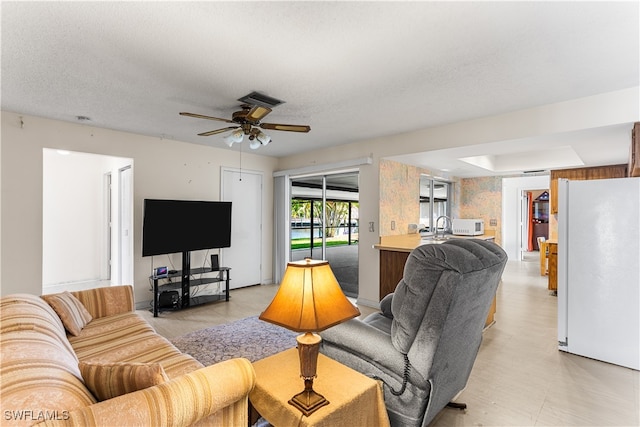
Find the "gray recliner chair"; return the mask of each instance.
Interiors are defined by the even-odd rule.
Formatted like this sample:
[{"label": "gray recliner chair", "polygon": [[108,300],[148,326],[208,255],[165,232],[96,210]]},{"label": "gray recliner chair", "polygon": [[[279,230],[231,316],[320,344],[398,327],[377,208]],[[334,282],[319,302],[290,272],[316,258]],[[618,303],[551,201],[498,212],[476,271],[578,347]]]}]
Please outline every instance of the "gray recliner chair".
[{"label": "gray recliner chair", "polygon": [[403,277],[394,292],[383,298],[380,313],[373,313],[363,320],[353,319],[322,332],[322,353],[366,375],[383,381],[385,402],[392,426],[427,426],[433,419],[466,385],[482,339],[482,330],[507,260],[505,251],[494,243],[476,239],[452,239],[440,244],[423,245],[413,250],[406,261]]}]

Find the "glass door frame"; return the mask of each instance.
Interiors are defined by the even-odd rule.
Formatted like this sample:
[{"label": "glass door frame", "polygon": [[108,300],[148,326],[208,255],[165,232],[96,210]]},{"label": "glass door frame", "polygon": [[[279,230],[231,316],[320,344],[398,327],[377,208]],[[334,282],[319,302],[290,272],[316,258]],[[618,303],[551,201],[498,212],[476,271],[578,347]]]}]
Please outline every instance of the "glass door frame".
[{"label": "glass door frame", "polygon": [[[329,189],[326,181],[332,177],[343,175],[354,174],[360,175],[358,169],[351,170],[341,170],[339,171],[289,176],[288,186],[289,200],[289,206],[291,206],[291,201],[298,198],[294,196],[293,185],[295,181],[307,178],[321,178],[321,188],[317,189],[321,191],[320,198],[316,197],[309,197],[310,222],[309,226],[310,230],[310,257],[316,259],[313,255],[313,249],[316,247],[313,245],[315,224],[314,207],[314,202],[322,202],[320,223],[317,225],[320,229],[321,247],[321,259],[326,259],[327,252],[327,205],[328,201],[342,201],[349,204],[347,226],[349,231],[348,244],[351,245],[352,229],[352,207],[353,200],[328,199],[327,194]],[[291,238],[292,227],[289,227],[289,237],[288,241],[289,251],[289,259],[292,259]],[[291,223],[291,212],[289,209],[289,223]]]},{"label": "glass door frame", "polygon": [[[426,224],[422,224],[429,230],[429,233],[433,234],[437,217],[444,215],[451,218],[452,205],[451,202],[453,183],[445,180],[436,178],[430,175],[425,174],[421,174],[419,182],[419,204],[426,203],[422,201],[422,197],[427,197],[429,205],[428,219]],[[437,184],[442,184],[447,186],[446,193],[446,200],[444,206],[444,213],[436,212],[435,206],[436,198],[435,196]],[[423,196],[423,188],[428,188],[429,196]],[[422,206],[420,206],[420,212],[422,215]],[[425,218],[420,214],[421,220]],[[423,183],[427,184],[429,185],[423,185]],[[437,213],[436,217],[433,216]]]}]

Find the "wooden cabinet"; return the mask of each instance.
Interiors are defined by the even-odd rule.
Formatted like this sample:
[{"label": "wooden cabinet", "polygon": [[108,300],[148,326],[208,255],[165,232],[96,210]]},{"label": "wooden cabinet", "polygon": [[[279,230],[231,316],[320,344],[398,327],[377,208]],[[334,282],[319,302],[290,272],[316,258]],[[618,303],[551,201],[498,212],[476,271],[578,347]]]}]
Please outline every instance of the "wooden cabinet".
[{"label": "wooden cabinet", "polygon": [[635,122],[632,132],[632,137],[628,169],[628,177],[636,177],[640,176],[640,122]]},{"label": "wooden cabinet", "polygon": [[598,179],[619,178],[623,178],[627,176],[627,165],[624,164],[620,165],[616,165],[596,167],[556,170],[552,170],[550,174],[550,210],[551,214],[558,214],[558,179],[561,178],[572,180],[587,180]]},{"label": "wooden cabinet", "polygon": [[381,301],[387,294],[392,293],[403,276],[404,266],[409,256],[409,252],[405,252],[385,250],[380,250],[379,259],[380,257],[380,274],[379,297]]},{"label": "wooden cabinet", "polygon": [[548,288],[550,291],[557,292],[557,281],[558,283],[557,274],[557,268],[558,262],[557,258],[558,252],[558,247],[557,242],[548,242],[548,269],[549,273],[548,278]]}]

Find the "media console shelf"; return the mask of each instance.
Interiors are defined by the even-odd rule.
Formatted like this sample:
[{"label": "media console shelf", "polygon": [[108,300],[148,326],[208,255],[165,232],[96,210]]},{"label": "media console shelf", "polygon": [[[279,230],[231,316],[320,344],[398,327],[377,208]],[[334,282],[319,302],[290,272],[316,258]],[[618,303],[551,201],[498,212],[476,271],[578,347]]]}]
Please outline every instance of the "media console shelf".
[{"label": "media console shelf", "polygon": [[[211,302],[224,300],[229,301],[230,267],[220,267],[216,269],[206,268],[201,268],[189,269],[187,273],[183,275],[183,271],[178,271],[173,273],[169,273],[167,277],[159,278],[152,276],[148,277],[153,281],[153,305],[152,309],[154,317],[158,317],[159,309],[180,309]],[[225,288],[224,293],[211,295],[191,296],[191,288],[207,284],[225,282]],[[180,293],[180,302],[178,307],[159,307],[159,297],[161,292],[167,291],[176,290]],[[202,277],[203,274],[211,275],[217,273],[217,276]],[[201,275],[196,280],[190,277],[196,275]],[[172,278],[179,278],[174,282]]]}]

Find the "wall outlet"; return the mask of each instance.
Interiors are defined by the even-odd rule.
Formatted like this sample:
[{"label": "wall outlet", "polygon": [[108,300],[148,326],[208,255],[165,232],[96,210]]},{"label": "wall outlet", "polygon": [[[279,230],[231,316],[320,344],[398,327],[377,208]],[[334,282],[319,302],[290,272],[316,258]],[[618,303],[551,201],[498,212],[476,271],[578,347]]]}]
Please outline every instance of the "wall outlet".
[{"label": "wall outlet", "polygon": [[396,226],[396,222],[395,221],[391,221],[391,230],[395,230]]},{"label": "wall outlet", "polygon": [[497,219],[490,219],[490,226],[497,226]]}]

